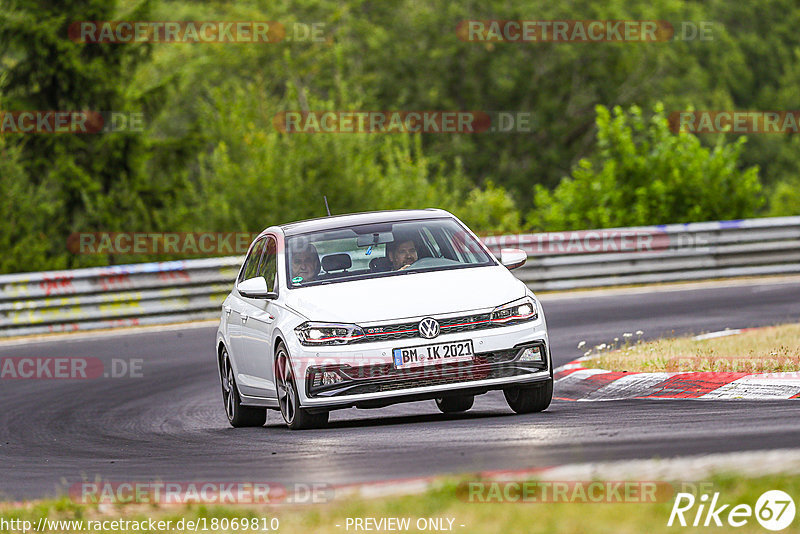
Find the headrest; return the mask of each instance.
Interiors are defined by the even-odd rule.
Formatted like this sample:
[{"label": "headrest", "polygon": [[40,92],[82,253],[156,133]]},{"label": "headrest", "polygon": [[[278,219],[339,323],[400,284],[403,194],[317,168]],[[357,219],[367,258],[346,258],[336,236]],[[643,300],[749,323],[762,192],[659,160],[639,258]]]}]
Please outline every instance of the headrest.
[{"label": "headrest", "polygon": [[324,256],[321,261],[322,269],[327,272],[349,269],[352,265],[352,261],[350,255],[346,253],[339,253]]}]

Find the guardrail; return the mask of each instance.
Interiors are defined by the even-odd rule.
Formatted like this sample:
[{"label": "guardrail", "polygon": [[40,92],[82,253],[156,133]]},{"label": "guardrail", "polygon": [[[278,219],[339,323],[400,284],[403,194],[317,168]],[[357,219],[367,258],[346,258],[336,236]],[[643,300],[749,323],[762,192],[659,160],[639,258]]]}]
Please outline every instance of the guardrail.
[{"label": "guardrail", "polygon": [[[497,254],[501,248],[521,248],[528,252],[528,262],[514,273],[534,290],[554,290],[674,281],[762,275],[800,273],[800,217],[772,218],[568,232],[483,237],[488,247]],[[0,337],[211,319],[218,317],[221,303],[230,290],[243,258],[238,256],[46,272],[0,275]]]},{"label": "guardrail", "polygon": [[534,290],[557,290],[620,285],[766,275],[800,273],[800,216],[729,221],[693,223],[571,232],[492,237],[485,238],[484,242],[496,253],[501,248],[523,248],[530,257],[526,264],[513,272]]},{"label": "guardrail", "polygon": [[223,257],[218,258],[150,263],[72,270],[0,275],[0,337],[142,325],[209,319],[219,316],[221,303],[230,290],[243,257]]}]

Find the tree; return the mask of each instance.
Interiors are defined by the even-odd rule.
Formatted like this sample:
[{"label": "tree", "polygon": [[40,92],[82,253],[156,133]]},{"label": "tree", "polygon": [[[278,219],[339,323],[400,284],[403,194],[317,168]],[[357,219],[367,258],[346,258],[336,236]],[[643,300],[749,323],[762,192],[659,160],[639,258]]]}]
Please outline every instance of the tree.
[{"label": "tree", "polygon": [[[485,189],[474,187],[461,172],[445,172],[424,153],[420,135],[355,133],[280,133],[273,125],[273,115],[277,109],[299,109],[298,90],[291,88],[287,99],[276,99],[258,82],[220,87],[212,91],[199,116],[210,137],[216,140],[212,150],[198,159],[198,204],[192,210],[208,229],[258,231],[269,225],[325,215],[322,194],[326,194],[333,214],[386,209],[439,207],[461,216],[477,231],[518,231],[519,214],[506,191],[491,184]],[[359,104],[321,100],[308,94],[305,102],[313,109],[359,109]]]},{"label": "tree", "polygon": [[51,231],[48,223],[61,207],[59,200],[52,190],[42,185],[37,185],[30,182],[21,162],[21,149],[17,144],[8,141],[0,135],[0,215],[0,249],[3,253],[0,257],[0,269],[1,273],[59,269],[66,267],[65,258],[49,255],[49,235]]},{"label": "tree", "polygon": [[[112,20],[118,15],[115,0],[77,0],[66,3],[55,0],[32,2],[11,0],[0,16],[0,58],[6,70],[0,80],[0,91],[5,97],[4,109],[11,110],[126,112],[147,112],[152,116],[157,110],[149,94],[138,92],[129,84],[137,67],[148,60],[150,48],[148,44],[107,44],[75,43],[68,38],[68,26],[75,21]],[[83,231],[147,229],[174,197],[181,194],[182,184],[176,179],[154,178],[144,170],[150,146],[143,132],[121,132],[47,135],[13,134],[25,137],[20,142],[20,158],[32,188],[49,190],[58,201],[52,208],[48,221],[47,252],[48,256],[66,258],[66,267],[108,262],[105,258],[68,256],[67,237],[71,232]],[[149,2],[145,0],[125,16],[134,20],[148,20]]]}]

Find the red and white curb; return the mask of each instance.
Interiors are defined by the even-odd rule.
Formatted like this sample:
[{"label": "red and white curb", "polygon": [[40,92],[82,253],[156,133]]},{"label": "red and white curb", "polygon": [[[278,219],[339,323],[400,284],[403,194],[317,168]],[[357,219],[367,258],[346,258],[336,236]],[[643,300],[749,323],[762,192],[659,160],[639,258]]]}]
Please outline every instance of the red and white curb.
[{"label": "red and white curb", "polygon": [[[585,368],[582,363],[589,357],[574,360],[554,370],[554,398],[563,400],[590,401],[633,399],[752,399],[765,400],[800,399],[800,372],[765,373],[759,374],[740,372],[622,372]],[[735,329],[695,336],[695,340],[708,339],[738,334],[752,329]]]}]

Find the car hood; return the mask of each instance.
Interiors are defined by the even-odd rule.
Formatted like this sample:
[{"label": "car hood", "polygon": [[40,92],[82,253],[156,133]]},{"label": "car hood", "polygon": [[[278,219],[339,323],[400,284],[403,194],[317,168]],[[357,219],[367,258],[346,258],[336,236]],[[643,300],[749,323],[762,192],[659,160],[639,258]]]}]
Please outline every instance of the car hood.
[{"label": "car hood", "polygon": [[289,290],[286,305],[313,321],[357,323],[365,323],[394,320],[431,315],[456,313],[495,307],[523,297],[526,291],[524,284],[513,276],[504,266],[490,266],[421,273],[412,273],[395,276],[337,283]]}]

